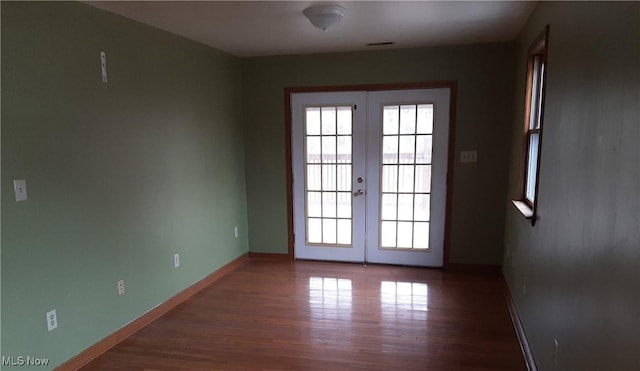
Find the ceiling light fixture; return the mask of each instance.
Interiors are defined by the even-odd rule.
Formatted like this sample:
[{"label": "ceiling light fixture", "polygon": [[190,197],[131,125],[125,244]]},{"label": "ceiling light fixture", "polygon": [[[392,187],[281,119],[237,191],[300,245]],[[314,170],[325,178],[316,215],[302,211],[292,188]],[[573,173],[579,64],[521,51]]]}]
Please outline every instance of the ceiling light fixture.
[{"label": "ceiling light fixture", "polygon": [[341,21],[345,14],[345,8],[335,5],[321,5],[307,8],[303,10],[303,13],[315,27],[324,31],[336,25]]}]

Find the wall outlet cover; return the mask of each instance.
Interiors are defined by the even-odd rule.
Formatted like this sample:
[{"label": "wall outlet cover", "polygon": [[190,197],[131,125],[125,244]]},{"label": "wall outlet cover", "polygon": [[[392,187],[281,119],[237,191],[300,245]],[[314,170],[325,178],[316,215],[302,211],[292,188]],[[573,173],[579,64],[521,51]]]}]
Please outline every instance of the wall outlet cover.
[{"label": "wall outlet cover", "polygon": [[106,55],[107,54],[103,51],[100,52],[101,64],[101,68],[102,82],[104,83],[108,83],[107,68]]},{"label": "wall outlet cover", "polygon": [[463,163],[476,163],[478,160],[478,156],[477,151],[473,150],[474,151],[461,151],[460,154],[460,162]]},{"label": "wall outlet cover", "polygon": [[52,310],[46,313],[46,318],[48,331],[51,331],[57,328],[58,326],[57,318],[57,314],[55,309]]}]

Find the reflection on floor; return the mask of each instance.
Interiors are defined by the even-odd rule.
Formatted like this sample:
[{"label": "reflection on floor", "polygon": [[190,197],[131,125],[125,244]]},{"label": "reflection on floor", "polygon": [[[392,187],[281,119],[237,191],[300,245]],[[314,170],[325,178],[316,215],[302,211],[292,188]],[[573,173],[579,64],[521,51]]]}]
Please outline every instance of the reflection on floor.
[{"label": "reflection on floor", "polygon": [[504,298],[504,285],[501,277],[443,272],[439,270],[384,266],[315,262],[284,262],[253,259],[248,264],[205,289],[166,315],[129,338],[88,365],[84,370],[257,370],[526,370]]}]

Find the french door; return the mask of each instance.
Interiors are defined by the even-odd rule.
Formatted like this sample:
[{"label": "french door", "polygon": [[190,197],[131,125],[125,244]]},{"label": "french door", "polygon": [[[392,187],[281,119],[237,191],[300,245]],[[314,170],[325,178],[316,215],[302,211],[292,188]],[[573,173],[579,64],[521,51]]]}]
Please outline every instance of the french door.
[{"label": "french door", "polygon": [[300,259],[364,262],[438,267],[443,265],[449,124],[449,88],[365,92],[297,93],[291,95],[292,121],[292,152],[294,216],[294,242],[295,258]]}]

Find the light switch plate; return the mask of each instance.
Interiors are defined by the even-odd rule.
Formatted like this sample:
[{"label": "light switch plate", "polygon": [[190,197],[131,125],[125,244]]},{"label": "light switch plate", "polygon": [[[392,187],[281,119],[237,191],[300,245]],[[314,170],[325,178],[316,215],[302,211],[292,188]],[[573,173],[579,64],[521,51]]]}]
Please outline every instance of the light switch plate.
[{"label": "light switch plate", "polygon": [[174,268],[178,268],[180,265],[180,258],[179,253],[175,253],[177,254],[174,254]]},{"label": "light switch plate", "polygon": [[22,201],[27,200],[26,180],[22,179],[15,179],[14,182],[15,197],[16,201]]}]

